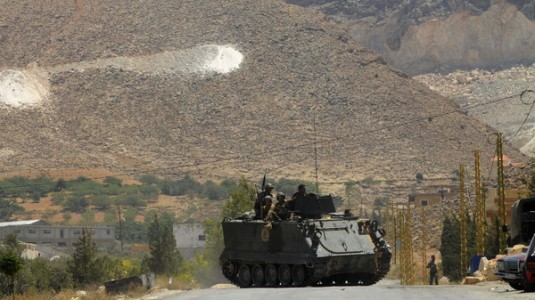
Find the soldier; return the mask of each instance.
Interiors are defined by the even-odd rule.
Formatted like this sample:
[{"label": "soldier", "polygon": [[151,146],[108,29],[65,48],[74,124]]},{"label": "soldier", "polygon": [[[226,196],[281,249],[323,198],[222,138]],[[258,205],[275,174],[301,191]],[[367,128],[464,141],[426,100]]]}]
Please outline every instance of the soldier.
[{"label": "soldier", "polygon": [[276,198],[277,202],[271,206],[267,218],[268,220],[272,220],[275,218],[280,220],[282,219],[283,220],[287,219],[288,215],[287,208],[286,210],[285,194],[281,192],[278,192]]},{"label": "soldier", "polygon": [[273,187],[270,183],[267,183],[263,191],[258,194],[256,199],[254,208],[255,212],[255,218],[258,219],[262,219],[266,216],[267,212],[262,213],[262,209],[265,203],[265,197],[268,196],[273,197],[272,193]]},{"label": "soldier", "polygon": [[294,211],[297,199],[304,197],[308,195],[306,192],[306,186],[303,184],[299,184],[297,192],[293,194],[291,199],[287,201],[287,209],[290,211]]},{"label": "soldier", "polygon": [[263,204],[261,207],[260,211],[260,215],[259,219],[264,219],[265,221],[268,217],[269,213],[273,208],[274,207],[271,195],[266,195],[264,198]]},{"label": "soldier", "polygon": [[295,199],[306,196],[307,195],[306,190],[306,186],[303,184],[299,184],[297,192],[293,194],[292,199]]},{"label": "soldier", "polygon": [[433,285],[433,283],[434,281],[437,286],[438,284],[438,275],[437,266],[435,262],[435,257],[433,254],[431,257],[431,261],[428,263],[426,268],[430,269],[429,270],[429,285]]}]

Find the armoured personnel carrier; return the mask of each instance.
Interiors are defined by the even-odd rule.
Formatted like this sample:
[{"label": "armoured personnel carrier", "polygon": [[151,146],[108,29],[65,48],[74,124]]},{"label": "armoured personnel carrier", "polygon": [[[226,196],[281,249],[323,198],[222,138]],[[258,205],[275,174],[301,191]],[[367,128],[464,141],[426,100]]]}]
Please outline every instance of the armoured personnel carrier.
[{"label": "armoured personnel carrier", "polygon": [[356,217],[342,213],[335,213],[332,196],[321,196],[311,195],[295,200],[294,210],[287,219],[276,219],[270,222],[254,219],[246,215],[236,219],[224,219],[222,224],[225,247],[220,257],[220,262],[224,276],[231,282],[241,287],[276,287],[318,285],[371,285],[377,282],[387,274],[390,268],[391,252],[390,247],[384,239],[385,231],[379,228],[377,221]]}]

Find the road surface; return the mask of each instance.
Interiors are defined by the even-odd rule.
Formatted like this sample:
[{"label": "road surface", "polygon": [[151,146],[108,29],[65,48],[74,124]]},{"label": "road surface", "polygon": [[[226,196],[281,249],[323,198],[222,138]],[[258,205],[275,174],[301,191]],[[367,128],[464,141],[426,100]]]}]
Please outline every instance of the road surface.
[{"label": "road surface", "polygon": [[168,292],[160,295],[154,294],[145,296],[141,299],[188,300],[243,300],[248,299],[263,300],[284,299],[293,300],[297,299],[316,300],[348,300],[363,299],[368,300],[377,299],[416,300],[420,299],[447,300],[458,300],[469,299],[473,300],[504,299],[535,299],[535,293],[526,293],[514,290],[507,284],[502,282],[487,282],[474,285],[452,285],[430,286],[423,285],[409,286],[403,286],[394,280],[384,280],[375,285],[356,287],[316,287],[294,288],[252,288],[242,289],[229,285],[217,285],[208,289]]}]

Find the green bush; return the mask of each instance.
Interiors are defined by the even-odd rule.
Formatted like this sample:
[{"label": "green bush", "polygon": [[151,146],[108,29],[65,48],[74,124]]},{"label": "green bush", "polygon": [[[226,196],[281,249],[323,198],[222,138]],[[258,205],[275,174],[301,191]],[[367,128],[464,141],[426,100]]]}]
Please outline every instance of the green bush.
[{"label": "green bush", "polygon": [[81,213],[85,212],[85,211],[89,205],[89,201],[85,196],[81,195],[72,195],[67,198],[67,200],[63,203],[63,207],[65,211],[73,212],[77,213]]},{"label": "green bush", "polygon": [[118,178],[111,176],[106,176],[103,182],[104,182],[105,185],[115,185],[121,187],[122,185],[122,181]]},{"label": "green bush", "polygon": [[111,198],[106,195],[97,195],[91,200],[91,204],[98,210],[100,211],[104,211],[110,208],[112,203],[112,202]]},{"label": "green bush", "polygon": [[66,197],[65,192],[61,191],[59,192],[54,192],[51,194],[52,200],[51,198],[52,203],[56,204],[57,205],[62,205],[66,199]]}]

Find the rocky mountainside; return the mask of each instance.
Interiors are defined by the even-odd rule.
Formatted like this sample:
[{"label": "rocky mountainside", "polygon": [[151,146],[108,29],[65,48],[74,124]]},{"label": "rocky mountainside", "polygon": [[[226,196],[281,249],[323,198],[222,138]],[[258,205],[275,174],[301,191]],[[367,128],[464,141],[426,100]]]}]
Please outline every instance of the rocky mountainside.
[{"label": "rocky mountainside", "polygon": [[[487,141],[494,131],[468,114],[455,103],[392,68],[377,54],[359,45],[341,28],[329,21],[324,14],[276,0],[181,1],[161,0],[131,1],[40,1],[22,0],[5,5],[0,12],[0,159],[0,172],[76,168],[101,168],[120,173],[169,175],[189,173],[198,178],[246,177],[259,179],[266,170],[269,177],[314,178],[316,162],[320,182],[338,182],[369,177],[408,180],[419,172],[430,178],[450,175],[460,164],[473,165],[473,149],[481,149],[483,173],[489,166],[495,146]],[[507,145],[506,153],[517,161],[527,160],[521,153]]]},{"label": "rocky mountainside", "polygon": [[388,63],[411,75],[440,71],[447,72],[457,69],[467,69],[476,68],[497,69],[519,64],[532,64],[535,60],[535,52],[531,50],[535,47],[535,2],[530,0],[398,0],[391,1],[359,0],[348,1],[335,0],[286,0],[290,3],[316,8],[328,14],[331,20],[342,25],[362,45],[378,51]]},{"label": "rocky mountainside", "polygon": [[531,157],[535,157],[535,64],[531,66],[520,66],[498,71],[481,70],[477,69],[469,71],[458,71],[443,75],[439,74],[426,74],[413,77],[417,80],[427,85],[432,89],[447,97],[452,99],[473,116],[502,132],[505,140],[515,147]]}]

